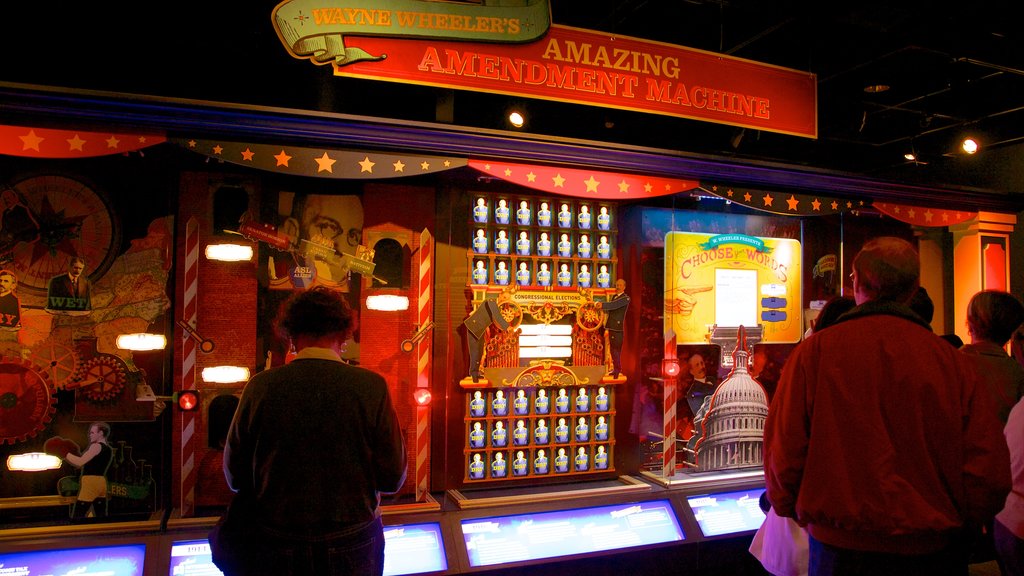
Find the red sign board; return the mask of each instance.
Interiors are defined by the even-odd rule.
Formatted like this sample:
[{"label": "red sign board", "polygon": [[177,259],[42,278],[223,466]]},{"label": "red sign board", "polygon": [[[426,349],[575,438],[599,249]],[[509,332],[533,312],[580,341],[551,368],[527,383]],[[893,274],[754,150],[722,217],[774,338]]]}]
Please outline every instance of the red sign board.
[{"label": "red sign board", "polygon": [[347,65],[333,64],[336,75],[497,93],[667,115],[813,138],[817,138],[816,79],[814,74],[679,46],[555,25],[551,26],[546,36],[534,42],[514,45],[425,39],[403,39],[383,37],[355,37],[348,39],[362,50],[381,59],[358,61]]}]

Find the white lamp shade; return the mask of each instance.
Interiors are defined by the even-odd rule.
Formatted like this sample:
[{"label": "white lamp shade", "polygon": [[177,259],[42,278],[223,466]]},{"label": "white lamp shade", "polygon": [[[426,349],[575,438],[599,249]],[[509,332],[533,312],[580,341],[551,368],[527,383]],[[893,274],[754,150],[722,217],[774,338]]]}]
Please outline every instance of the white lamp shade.
[{"label": "white lamp shade", "polygon": [[202,369],[202,378],[204,382],[211,383],[234,383],[248,381],[250,373],[248,368],[235,366],[215,366],[213,367],[207,367]]},{"label": "white lamp shade", "polygon": [[141,351],[162,350],[166,348],[167,341],[165,335],[146,333],[134,333],[132,334],[122,334],[117,336],[116,341],[116,346],[120,349],[136,351]]},{"label": "white lamp shade", "polygon": [[252,246],[233,244],[212,244],[205,247],[205,254],[208,259],[212,260],[232,262],[252,260],[254,253]]}]

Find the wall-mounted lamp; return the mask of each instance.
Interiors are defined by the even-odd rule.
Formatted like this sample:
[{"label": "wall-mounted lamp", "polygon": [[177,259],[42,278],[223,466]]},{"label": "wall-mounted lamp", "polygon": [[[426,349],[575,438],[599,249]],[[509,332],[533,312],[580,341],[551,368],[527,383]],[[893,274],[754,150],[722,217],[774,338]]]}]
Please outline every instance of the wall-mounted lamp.
[{"label": "wall-mounted lamp", "polygon": [[62,459],[54,455],[38,452],[31,452],[27,453],[10,455],[7,459],[7,468],[11,471],[36,471],[51,470],[60,468],[62,464]]},{"label": "wall-mounted lamp", "polygon": [[408,309],[409,305],[409,298],[403,295],[383,294],[369,295],[366,300],[366,305],[369,310],[380,311],[403,311]]},{"label": "wall-mounted lamp", "polygon": [[160,334],[143,333],[119,334],[116,339],[116,345],[119,349],[135,351],[143,351],[162,350],[166,348],[167,341],[165,336]]},{"label": "wall-mounted lamp", "polygon": [[254,253],[252,246],[233,244],[211,244],[206,246],[205,251],[205,256],[211,260],[231,262],[244,261],[248,261],[252,260]]},{"label": "wall-mounted lamp", "polygon": [[430,391],[426,388],[418,388],[414,391],[413,395],[415,403],[419,406],[426,406],[430,404],[432,397]]},{"label": "wall-mounted lamp", "polygon": [[205,383],[219,383],[223,384],[243,382],[248,380],[250,375],[249,369],[245,367],[231,366],[216,366],[203,368],[202,373],[202,378]]}]

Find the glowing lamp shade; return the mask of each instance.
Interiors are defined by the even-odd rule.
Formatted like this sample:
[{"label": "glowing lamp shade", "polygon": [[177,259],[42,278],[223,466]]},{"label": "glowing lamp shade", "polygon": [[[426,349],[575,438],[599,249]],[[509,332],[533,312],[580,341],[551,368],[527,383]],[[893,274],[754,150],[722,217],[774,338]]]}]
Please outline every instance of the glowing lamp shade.
[{"label": "glowing lamp shade", "polygon": [[11,471],[37,471],[57,469],[62,466],[62,460],[57,456],[40,452],[32,452],[28,453],[18,454],[8,456],[7,461],[7,468]]},{"label": "glowing lamp shade", "polygon": [[248,261],[252,260],[254,253],[253,248],[249,246],[234,244],[212,244],[206,246],[205,251],[206,258],[211,260],[231,262],[244,261]]},{"label": "glowing lamp shade", "polygon": [[679,375],[680,371],[680,365],[677,359],[673,358],[667,358],[663,360],[663,375],[668,378],[673,378]]},{"label": "glowing lamp shade", "polygon": [[369,310],[382,311],[403,311],[408,309],[409,305],[409,297],[400,295],[379,294],[367,296],[366,305]]},{"label": "glowing lamp shade", "polygon": [[968,154],[975,154],[979,150],[980,146],[977,140],[973,138],[967,138],[962,141],[961,147],[963,151]]},{"label": "glowing lamp shade", "polygon": [[134,333],[132,334],[122,334],[117,336],[116,341],[116,345],[119,349],[135,351],[143,351],[162,350],[166,348],[167,341],[164,335],[145,333]]},{"label": "glowing lamp shade", "polygon": [[422,406],[426,406],[430,404],[432,396],[429,390],[425,388],[418,388],[413,392],[414,399],[417,405]]},{"label": "glowing lamp shade", "polygon": [[508,119],[509,123],[514,127],[519,128],[523,127],[525,123],[525,116],[519,111],[515,110],[509,113]]},{"label": "glowing lamp shade", "polygon": [[202,378],[204,382],[211,383],[234,383],[248,381],[250,373],[248,368],[235,366],[215,366],[203,368],[202,373]]}]

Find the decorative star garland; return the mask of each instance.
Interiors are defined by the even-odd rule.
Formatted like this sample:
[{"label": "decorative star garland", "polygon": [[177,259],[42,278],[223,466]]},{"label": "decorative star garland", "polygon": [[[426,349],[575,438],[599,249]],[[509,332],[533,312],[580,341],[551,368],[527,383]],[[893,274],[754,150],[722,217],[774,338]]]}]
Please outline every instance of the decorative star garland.
[{"label": "decorative star garland", "polygon": [[221,161],[285,174],[344,179],[377,179],[419,175],[448,170],[467,165],[467,159],[455,157],[381,153],[373,151],[315,148],[307,147],[191,139],[185,140],[174,139],[171,141],[191,150]]},{"label": "decorative star garland", "polygon": [[469,166],[493,177],[549,193],[577,197],[619,200],[661,196],[691,190],[700,185],[698,181],[654,177],[614,172],[502,162],[480,159],[469,159]]},{"label": "decorative star garland", "polygon": [[24,157],[47,158],[82,158],[127,153],[165,142],[167,137],[160,133],[121,133],[99,132],[5,125],[0,125],[0,154]]},{"label": "decorative star garland", "polygon": [[864,201],[856,201],[820,195],[811,195],[791,193],[771,192],[760,190],[746,189],[702,183],[701,190],[712,195],[752,209],[783,215],[806,216],[818,216],[862,209],[865,205]]}]

